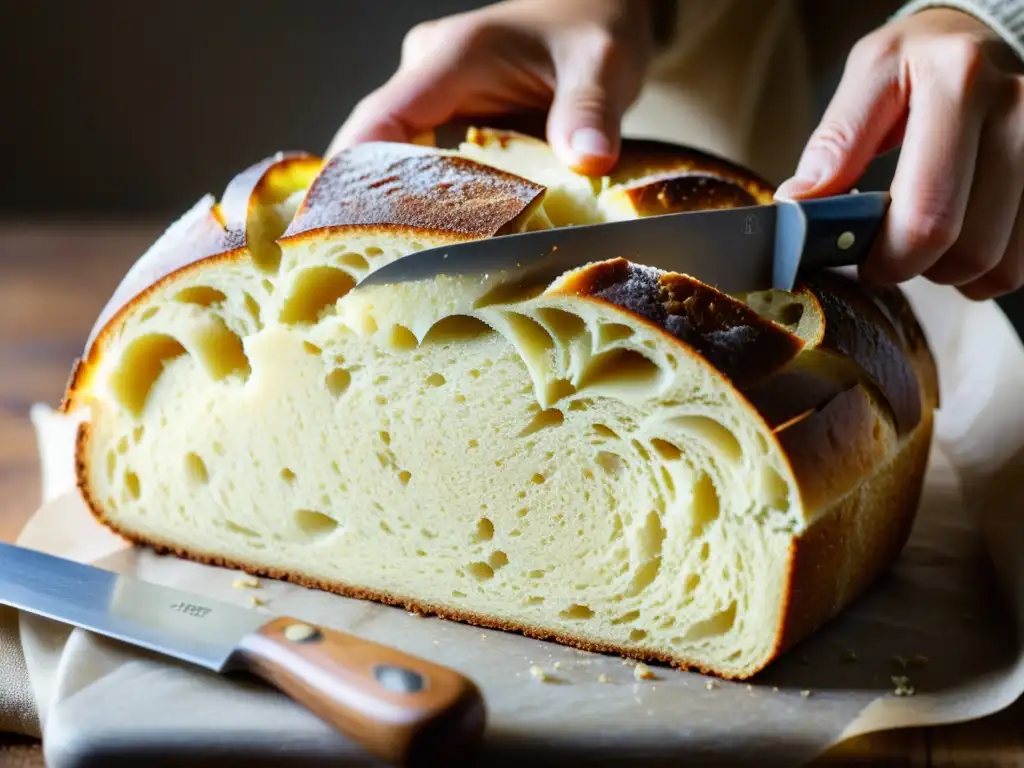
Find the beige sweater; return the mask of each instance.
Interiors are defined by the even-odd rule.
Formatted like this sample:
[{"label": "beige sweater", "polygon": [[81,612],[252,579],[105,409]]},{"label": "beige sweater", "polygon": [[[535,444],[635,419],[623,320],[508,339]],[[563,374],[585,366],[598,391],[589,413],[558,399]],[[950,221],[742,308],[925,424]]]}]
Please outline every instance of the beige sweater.
[{"label": "beige sweater", "polygon": [[903,4],[889,0],[861,0],[850,4],[811,0],[678,0],[673,40],[652,65],[647,87],[624,121],[626,135],[644,136],[695,145],[747,165],[777,184],[791,174],[822,107],[821,96],[833,88],[851,44],[891,17],[901,17],[931,7],[953,7],[972,13],[995,29],[1024,59],[1024,0],[916,0]]}]

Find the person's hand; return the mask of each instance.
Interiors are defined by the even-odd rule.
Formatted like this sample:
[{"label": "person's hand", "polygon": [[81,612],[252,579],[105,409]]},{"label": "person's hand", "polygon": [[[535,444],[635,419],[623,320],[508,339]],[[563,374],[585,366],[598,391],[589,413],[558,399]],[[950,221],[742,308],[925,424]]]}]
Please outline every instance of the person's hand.
[{"label": "person's hand", "polygon": [[597,175],[608,171],[618,159],[621,117],[638,95],[653,47],[648,0],[509,0],[474,11],[424,23],[412,29],[404,40],[399,68],[389,81],[361,101],[333,139],[328,155],[353,144],[371,140],[409,141],[460,116],[479,117],[548,110],[547,137],[560,159],[576,171]]},{"label": "person's hand", "polygon": [[972,16],[950,9],[927,10],[884,26],[859,41],[849,56],[841,82],[821,122],[808,143],[794,178],[781,185],[776,197],[807,198],[844,193],[852,187],[876,154],[903,144],[891,188],[892,203],[876,248],[861,268],[861,275],[868,281],[890,285],[921,275],[937,283],[953,285],[969,298],[984,299],[1010,292],[1024,285],[1024,219],[1021,209],[1024,186],[1024,80],[1016,74],[1020,63],[1012,50],[987,26]]}]

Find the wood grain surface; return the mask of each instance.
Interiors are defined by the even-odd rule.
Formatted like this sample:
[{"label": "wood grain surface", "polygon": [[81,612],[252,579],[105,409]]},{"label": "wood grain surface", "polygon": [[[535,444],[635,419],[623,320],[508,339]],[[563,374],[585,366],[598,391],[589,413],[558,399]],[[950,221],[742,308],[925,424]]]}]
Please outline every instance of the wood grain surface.
[{"label": "wood grain surface", "polygon": [[[125,271],[159,233],[163,226],[148,224],[80,224],[56,222],[44,224],[0,224],[0,539],[11,540],[40,502],[38,462],[34,437],[27,413],[32,402],[56,403],[62,393],[72,359],[80,351],[95,317]],[[884,732],[848,741],[832,750],[817,765],[868,764],[919,767],[1024,766],[1024,703],[1018,702],[1013,708],[984,720],[952,726]],[[43,761],[39,745],[22,738],[0,734],[0,765],[4,768],[41,768]]]}]

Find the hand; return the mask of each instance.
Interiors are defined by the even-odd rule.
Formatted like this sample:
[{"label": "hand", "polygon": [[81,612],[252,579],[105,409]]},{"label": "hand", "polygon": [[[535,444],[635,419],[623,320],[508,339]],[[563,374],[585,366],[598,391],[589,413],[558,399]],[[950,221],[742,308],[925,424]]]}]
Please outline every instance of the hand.
[{"label": "hand", "polygon": [[327,154],[366,140],[412,141],[415,137],[460,116],[483,117],[517,112],[549,110],[547,125],[548,140],[561,160],[578,172],[599,175],[611,169],[619,154],[621,117],[638,95],[653,46],[648,0],[509,0],[485,8],[422,24],[412,29],[404,39],[400,67],[387,83],[361,101],[335,137]]},{"label": "hand", "polygon": [[927,10],[886,25],[859,41],[851,52],[838,90],[805,150],[794,178],[780,186],[777,196],[801,198],[839,194],[851,189],[875,155],[903,143],[891,189],[892,204],[877,245],[860,272],[867,281],[891,285],[922,274],[934,282],[956,286],[968,298],[980,300],[1012,291],[1024,284],[1024,217],[1020,211],[1024,189],[1024,81],[1014,72],[1021,64],[1011,49],[987,26],[972,16],[953,9]]}]

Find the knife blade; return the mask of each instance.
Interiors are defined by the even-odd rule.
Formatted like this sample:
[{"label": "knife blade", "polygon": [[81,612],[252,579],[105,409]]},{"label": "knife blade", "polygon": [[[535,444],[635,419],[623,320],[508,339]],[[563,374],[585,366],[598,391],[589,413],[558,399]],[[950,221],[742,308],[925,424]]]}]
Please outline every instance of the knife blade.
[{"label": "knife blade", "polygon": [[463,756],[480,740],[486,721],[485,704],[475,683],[453,670],[363,639],[287,617],[273,617],[227,603],[0,542],[0,604],[68,624],[219,673],[248,672],[264,679],[386,762],[399,765],[429,765]]},{"label": "knife blade", "polygon": [[860,264],[869,253],[884,220],[889,203],[888,192],[867,192],[801,201],[780,200],[770,205],[657,215],[639,219],[559,228],[506,235],[422,250],[393,261],[366,276],[356,288],[430,279],[440,275],[502,275],[502,282],[535,282],[554,279],[566,271],[597,261],[621,257],[638,264],[689,275],[730,294],[772,288],[791,290],[800,271]]}]

